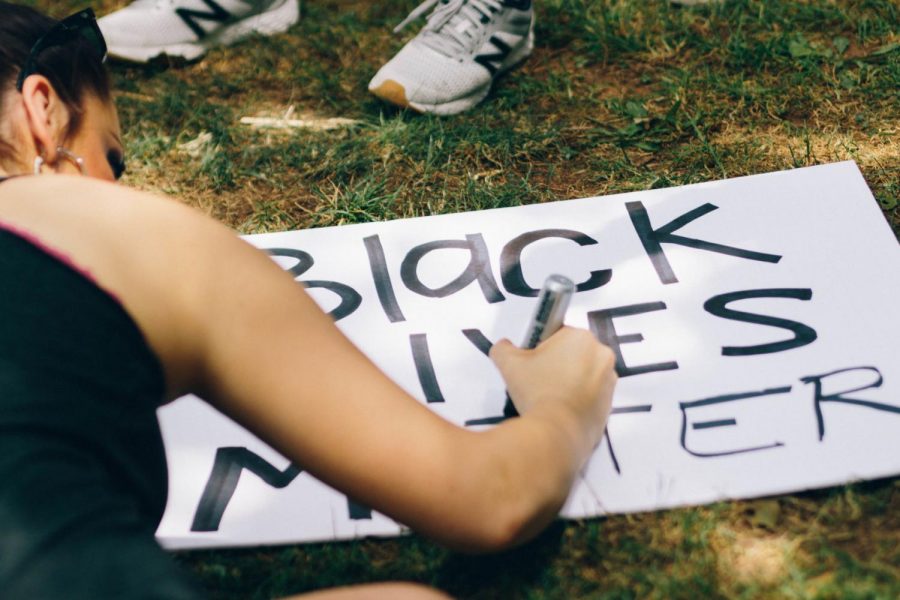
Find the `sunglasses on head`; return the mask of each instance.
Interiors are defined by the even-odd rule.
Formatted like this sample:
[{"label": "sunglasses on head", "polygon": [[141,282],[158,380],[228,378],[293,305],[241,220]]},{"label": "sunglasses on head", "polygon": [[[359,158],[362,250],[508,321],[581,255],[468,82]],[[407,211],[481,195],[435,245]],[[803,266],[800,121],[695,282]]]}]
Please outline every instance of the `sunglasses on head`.
[{"label": "sunglasses on head", "polygon": [[87,8],[58,22],[34,44],[16,82],[16,89],[21,92],[26,78],[31,75],[37,73],[37,62],[40,54],[49,48],[65,45],[80,39],[86,41],[88,46],[96,55],[97,60],[101,63],[105,61],[107,54],[107,46],[96,20],[96,16],[92,9]]}]

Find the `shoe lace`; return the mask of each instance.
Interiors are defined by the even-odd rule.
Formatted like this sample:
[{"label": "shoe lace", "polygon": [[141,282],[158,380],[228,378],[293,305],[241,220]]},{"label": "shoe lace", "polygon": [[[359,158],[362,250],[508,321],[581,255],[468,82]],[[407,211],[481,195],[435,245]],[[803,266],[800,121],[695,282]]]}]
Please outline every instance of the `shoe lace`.
[{"label": "shoe lace", "polygon": [[434,11],[428,16],[426,25],[419,35],[419,40],[431,48],[448,57],[460,52],[470,52],[479,38],[478,31],[488,23],[494,14],[503,10],[500,0],[425,0],[404,19],[393,31],[397,33],[434,7]]}]

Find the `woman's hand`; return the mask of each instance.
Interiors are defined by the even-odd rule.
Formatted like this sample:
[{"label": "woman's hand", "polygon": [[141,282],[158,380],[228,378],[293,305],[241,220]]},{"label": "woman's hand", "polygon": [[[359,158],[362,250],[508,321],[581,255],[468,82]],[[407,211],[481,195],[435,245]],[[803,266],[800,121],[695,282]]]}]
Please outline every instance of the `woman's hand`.
[{"label": "woman's hand", "polygon": [[600,343],[586,330],[564,327],[533,350],[520,349],[505,339],[494,345],[490,354],[507,384],[510,396],[521,415],[549,416],[556,415],[568,416],[566,426],[581,429],[593,448],[601,438],[611,406],[612,393],[617,380],[614,355],[610,349]]}]

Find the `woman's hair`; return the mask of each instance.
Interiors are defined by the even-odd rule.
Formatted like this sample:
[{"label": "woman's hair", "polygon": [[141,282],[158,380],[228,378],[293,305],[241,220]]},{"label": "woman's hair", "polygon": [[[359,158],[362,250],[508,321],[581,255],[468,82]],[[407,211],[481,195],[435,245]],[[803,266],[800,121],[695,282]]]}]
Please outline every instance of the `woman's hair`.
[{"label": "woman's hair", "polygon": [[[77,36],[61,45],[48,47],[36,57],[36,73],[43,75],[50,81],[59,97],[69,110],[70,118],[65,134],[67,138],[76,133],[80,125],[85,96],[88,92],[107,102],[111,96],[108,74],[87,41]],[[0,111],[5,106],[10,94],[18,93],[15,83],[35,43],[55,25],[57,21],[31,8],[0,1]],[[0,138],[0,161],[12,158],[17,153],[12,141]],[[0,112],[0,120],[5,116]]]}]

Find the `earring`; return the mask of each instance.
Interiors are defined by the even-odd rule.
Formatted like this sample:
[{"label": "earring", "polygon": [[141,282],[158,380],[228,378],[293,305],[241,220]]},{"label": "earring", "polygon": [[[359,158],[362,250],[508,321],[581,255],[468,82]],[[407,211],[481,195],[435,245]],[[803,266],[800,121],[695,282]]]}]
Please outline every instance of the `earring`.
[{"label": "earring", "polygon": [[[83,158],[73,153],[67,149],[61,146],[56,149],[58,156],[70,161],[76,166],[77,166],[81,175],[86,175],[86,170]],[[41,155],[37,155],[34,160],[34,175],[40,175],[45,164],[47,164],[45,158]],[[58,158],[53,164],[59,164],[59,158]]]},{"label": "earring", "polygon": [[61,146],[57,147],[57,152],[59,155],[75,164],[78,168],[81,175],[86,175],[86,170],[83,158],[75,154]]}]

